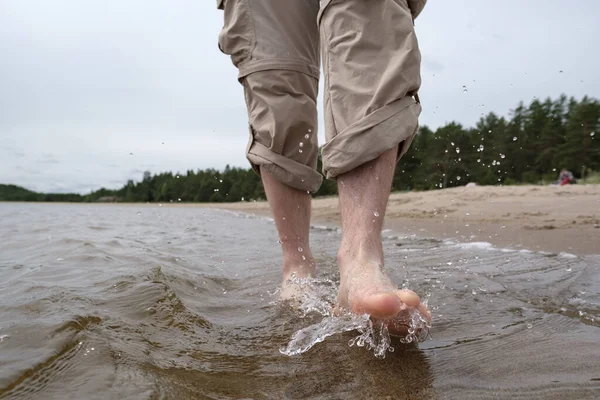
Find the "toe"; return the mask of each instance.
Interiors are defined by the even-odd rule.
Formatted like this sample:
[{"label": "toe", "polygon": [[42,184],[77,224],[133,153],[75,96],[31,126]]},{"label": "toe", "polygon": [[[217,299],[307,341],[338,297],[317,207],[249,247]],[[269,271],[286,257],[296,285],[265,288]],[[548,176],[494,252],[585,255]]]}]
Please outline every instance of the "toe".
[{"label": "toe", "polygon": [[396,293],[400,300],[405,304],[410,307],[419,309],[418,308],[421,304],[420,298],[416,293],[411,290],[405,289],[401,289],[403,290],[398,290]]},{"label": "toe", "polygon": [[431,314],[430,312],[424,304],[420,304],[418,308],[417,309],[422,316],[430,323],[431,323]]},{"label": "toe", "polygon": [[361,313],[366,313],[375,318],[388,318],[396,316],[401,311],[402,305],[401,299],[393,292],[379,292],[363,297],[361,302],[357,306],[351,308],[357,308],[353,311]]},{"label": "toe", "polygon": [[397,290],[397,294],[401,301],[408,306],[418,310],[420,314],[430,322],[431,322],[431,315],[427,307],[420,301],[420,297],[414,292],[407,289]]}]

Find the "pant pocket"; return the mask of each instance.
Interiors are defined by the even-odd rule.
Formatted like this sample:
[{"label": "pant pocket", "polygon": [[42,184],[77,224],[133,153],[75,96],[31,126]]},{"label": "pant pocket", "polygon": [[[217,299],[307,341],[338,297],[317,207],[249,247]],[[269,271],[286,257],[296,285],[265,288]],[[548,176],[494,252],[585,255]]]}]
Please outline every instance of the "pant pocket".
[{"label": "pant pocket", "polygon": [[237,67],[246,61],[249,61],[256,42],[254,24],[251,14],[250,7],[247,0],[221,0],[219,5],[224,11],[224,24],[219,36],[218,42],[220,50],[231,57],[233,64]]}]

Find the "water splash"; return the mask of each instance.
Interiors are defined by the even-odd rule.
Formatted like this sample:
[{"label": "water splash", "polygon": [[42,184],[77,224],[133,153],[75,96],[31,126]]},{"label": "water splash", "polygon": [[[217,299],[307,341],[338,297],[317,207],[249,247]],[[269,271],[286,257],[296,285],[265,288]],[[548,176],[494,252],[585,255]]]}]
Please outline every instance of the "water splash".
[{"label": "water splash", "polygon": [[323,317],[319,322],[296,331],[287,345],[280,349],[281,353],[288,356],[298,355],[306,352],[329,337],[343,332],[358,331],[359,335],[348,341],[349,346],[365,347],[369,351],[373,351],[376,358],[385,358],[387,352],[393,352],[389,330],[390,325],[394,330],[407,329],[407,334],[399,338],[400,343],[408,344],[421,342],[427,339],[431,325],[416,309],[410,309],[406,315],[390,320],[380,320],[373,322],[368,314],[358,315],[347,312],[334,314],[334,308],[338,287],[333,281],[326,279],[302,278],[292,277],[286,284],[295,285],[303,295],[298,304],[303,317],[316,314]]},{"label": "water splash", "polygon": [[326,338],[335,334],[359,329],[365,327],[369,322],[368,315],[360,316],[352,315],[354,316],[333,317],[327,317],[318,323],[302,329],[294,333],[288,345],[284,348],[280,349],[281,353],[288,356],[298,355],[307,351],[318,343],[323,342]]}]

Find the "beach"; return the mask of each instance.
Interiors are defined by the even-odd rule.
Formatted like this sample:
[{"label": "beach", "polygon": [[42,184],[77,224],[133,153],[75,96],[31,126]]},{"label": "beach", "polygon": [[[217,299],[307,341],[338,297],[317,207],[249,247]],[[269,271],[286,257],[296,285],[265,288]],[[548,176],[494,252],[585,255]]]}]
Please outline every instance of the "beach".
[{"label": "beach", "polygon": [[[397,234],[453,240],[460,242],[487,242],[494,246],[557,253],[600,254],[600,185],[537,186],[525,185],[521,186],[491,186],[459,187],[433,191],[392,193],[388,205],[385,228]],[[337,197],[318,198],[313,201],[312,224],[339,226],[340,220]],[[264,202],[255,202],[204,204],[200,206],[240,211],[266,216],[270,215],[268,204]]]}]

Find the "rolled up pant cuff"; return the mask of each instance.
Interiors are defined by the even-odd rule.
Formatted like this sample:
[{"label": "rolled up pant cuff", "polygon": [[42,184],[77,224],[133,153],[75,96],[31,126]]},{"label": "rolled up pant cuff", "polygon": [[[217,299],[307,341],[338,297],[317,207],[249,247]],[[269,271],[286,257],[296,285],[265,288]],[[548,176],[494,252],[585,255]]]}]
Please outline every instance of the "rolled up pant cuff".
[{"label": "rolled up pant cuff", "polygon": [[247,152],[247,158],[250,162],[254,170],[260,175],[260,168],[261,166],[271,173],[276,180],[291,187],[296,189],[313,193],[318,190],[322,182],[322,177],[315,169],[285,157],[270,150],[270,149],[254,140],[250,145]]},{"label": "rolled up pant cuff", "polygon": [[372,113],[346,128],[324,145],[322,150],[323,170],[326,178],[333,179],[339,175],[348,172],[361,165],[377,158],[386,151],[399,146],[397,158],[399,160],[409,148],[418,128],[418,117],[421,111],[421,105],[411,96],[406,96]]}]

